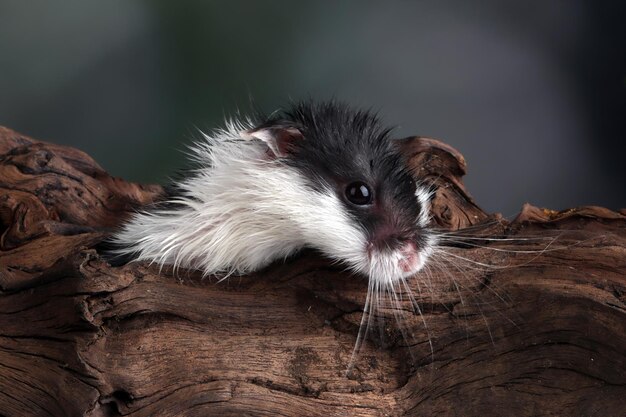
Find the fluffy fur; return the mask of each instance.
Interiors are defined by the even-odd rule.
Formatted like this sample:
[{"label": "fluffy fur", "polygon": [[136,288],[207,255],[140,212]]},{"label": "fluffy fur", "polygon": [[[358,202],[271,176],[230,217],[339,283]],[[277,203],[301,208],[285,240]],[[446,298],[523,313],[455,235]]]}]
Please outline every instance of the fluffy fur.
[{"label": "fluffy fur", "polygon": [[134,252],[139,260],[146,260],[162,265],[200,269],[206,274],[221,273],[244,274],[263,267],[276,260],[287,257],[307,245],[316,247],[332,258],[344,261],[355,270],[363,271],[367,263],[363,249],[366,239],[364,233],[349,217],[333,192],[313,192],[298,172],[276,160],[264,159],[265,148],[263,143],[242,139],[240,126],[233,124],[216,138],[205,136],[206,141],[194,147],[195,159],[203,165],[194,176],[178,184],[182,195],[169,201],[168,208],[142,212],[135,215],[115,237],[115,243],[125,248],[123,252]]},{"label": "fluffy fur", "polygon": [[[162,204],[138,213],[113,237],[119,253],[161,265],[197,269],[206,274],[245,274],[261,268],[276,260],[286,258],[306,246],[318,249],[330,258],[341,262],[351,269],[364,274],[386,286],[414,274],[424,266],[434,244],[434,237],[427,233],[430,192],[420,185],[414,185],[407,201],[406,190],[412,180],[398,162],[397,156],[384,140],[389,141],[376,127],[377,119],[358,112],[353,118],[344,110],[320,108],[335,118],[336,127],[322,134],[336,136],[349,127],[350,120],[356,120],[350,134],[357,154],[363,146],[352,136],[370,134],[369,140],[391,168],[385,180],[393,179],[402,184],[386,198],[400,200],[404,208],[403,213],[386,222],[394,225],[404,218],[403,230],[416,231],[421,243],[401,243],[373,245],[371,220],[359,218],[361,208],[347,207],[336,187],[322,177],[311,182],[309,166],[300,168],[301,160],[268,156],[268,147],[275,152],[279,148],[271,141],[271,131],[256,128],[250,123],[231,122],[224,129],[196,144],[193,149],[193,159],[200,165],[193,175],[175,184],[178,194]],[[299,123],[297,129],[313,134],[308,127]],[[341,150],[341,139],[333,138],[338,144],[330,144]],[[365,160],[370,167],[373,155]],[[412,214],[413,206],[421,209]],[[330,154],[334,150],[326,143]],[[313,114],[312,119],[324,117]]]}]

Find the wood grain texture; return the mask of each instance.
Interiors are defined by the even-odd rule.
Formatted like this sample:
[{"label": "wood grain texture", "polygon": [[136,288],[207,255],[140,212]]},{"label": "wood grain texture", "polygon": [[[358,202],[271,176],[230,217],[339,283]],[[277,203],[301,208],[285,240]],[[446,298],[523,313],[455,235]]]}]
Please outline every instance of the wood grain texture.
[{"label": "wood grain texture", "polygon": [[515,238],[511,241],[455,245],[410,284],[422,314],[415,314],[405,293],[399,309],[382,305],[351,373],[346,373],[357,334],[367,288],[365,278],[347,274],[311,250],[252,275],[217,283],[189,270],[175,275],[138,262],[112,268],[93,247],[134,209],[158,199],[161,187],[136,185],[110,176],[88,156],[78,150],[32,140],[8,129],[0,128],[0,416],[433,416],[625,416],[626,378],[626,214],[592,206],[557,212],[526,205],[512,223],[485,213],[474,203],[461,181],[466,169],[464,158],[451,147],[428,138],[407,138],[403,143],[417,176],[428,179],[438,190],[433,203],[437,225],[452,230],[469,227],[473,235]]}]

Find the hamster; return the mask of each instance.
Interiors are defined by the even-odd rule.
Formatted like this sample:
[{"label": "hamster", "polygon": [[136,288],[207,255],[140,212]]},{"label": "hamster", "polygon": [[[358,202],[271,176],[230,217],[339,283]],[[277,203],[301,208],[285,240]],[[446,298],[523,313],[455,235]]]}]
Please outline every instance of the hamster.
[{"label": "hamster", "polygon": [[295,254],[304,247],[314,248],[353,271],[365,275],[378,286],[387,287],[415,274],[424,267],[436,243],[436,234],[429,230],[431,190],[411,175],[401,148],[375,114],[334,102],[303,102],[256,122],[249,119],[228,122],[225,128],[208,135],[192,146],[193,161],[199,166],[189,177],[175,182],[165,201],[136,214],[111,238],[118,254],[164,266],[196,269],[207,275],[247,274]]}]

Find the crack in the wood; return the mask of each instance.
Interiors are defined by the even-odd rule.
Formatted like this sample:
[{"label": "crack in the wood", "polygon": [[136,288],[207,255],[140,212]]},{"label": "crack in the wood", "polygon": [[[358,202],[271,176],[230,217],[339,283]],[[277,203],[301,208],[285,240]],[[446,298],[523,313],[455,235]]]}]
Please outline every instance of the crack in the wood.
[{"label": "crack in the wood", "polygon": [[[617,349],[612,345],[600,341],[596,339],[591,340],[581,336],[584,334],[574,330],[559,330],[555,331],[537,332],[535,336],[542,336],[548,339],[540,343],[535,343],[518,348],[507,352],[519,351],[544,347],[549,346],[569,346],[584,350],[595,355],[599,354],[599,349],[594,349],[589,346],[596,348],[601,346],[605,349],[616,353],[617,355],[622,356],[623,352]],[[555,338],[566,334],[571,334],[571,337],[581,342],[584,341],[589,345],[587,346],[569,341],[552,340],[549,338]]]},{"label": "crack in the wood", "polygon": [[[30,403],[37,408],[45,413],[50,416],[55,417],[51,412],[51,411],[46,408],[43,408],[38,404],[28,398],[24,397],[20,398],[17,398],[6,391],[2,391],[2,395],[6,396],[12,399],[17,403],[26,405],[25,401],[24,400]],[[29,407],[27,408],[31,408],[33,407]]]},{"label": "crack in the wood", "polygon": [[[141,396],[136,396],[124,388],[117,388],[112,393],[104,395],[100,394],[100,398],[96,401],[102,404],[115,404],[115,411],[120,415],[119,405],[123,404],[127,409],[132,409],[132,413],[138,412],[147,407],[152,406],[181,390],[214,382],[225,382],[230,383],[230,397],[227,399],[217,399],[205,403],[212,403],[227,402],[231,400],[233,396],[233,392],[232,381],[226,381],[218,379],[208,379],[189,384],[181,385],[170,391],[164,393],[162,390],[149,395]],[[142,400],[149,400],[143,406],[133,408],[133,405]]]},{"label": "crack in the wood", "polygon": [[59,338],[51,336],[35,335],[12,335],[3,333],[0,334],[0,338],[3,337],[10,339],[30,339],[37,340],[50,341],[64,343],[73,342],[73,339],[69,339]]},{"label": "crack in the wood", "polygon": [[613,383],[606,380],[583,371],[578,369],[562,367],[551,366],[550,369],[555,369],[559,370],[568,371],[582,376],[587,378],[601,382],[605,385],[617,387],[626,387],[626,382],[622,383]]},{"label": "crack in the wood", "polygon": [[[102,326],[111,328],[119,326],[127,322],[130,322],[136,320],[153,320],[155,319],[165,321],[181,321],[189,323],[196,324],[195,321],[177,313],[154,310],[147,308],[140,309],[128,314],[116,315],[106,317],[102,319]],[[116,306],[122,305],[124,303],[121,303]],[[131,300],[124,300],[126,302]]]},{"label": "crack in the wood", "polygon": [[[492,389],[494,387],[502,388],[506,390],[511,389],[518,392],[534,395],[538,395],[538,393],[529,391],[520,390],[518,387],[526,387],[530,384],[534,387],[539,387],[550,390],[558,391],[561,393],[573,393],[581,389],[571,389],[563,387],[548,385],[539,383],[541,378],[537,377],[531,378],[533,377],[528,376],[523,378],[515,378],[500,384],[495,384],[491,386],[479,387],[478,390]],[[544,392],[539,395],[555,395],[547,392]]]},{"label": "crack in the wood", "polygon": [[[59,360],[49,356],[37,353],[26,352],[18,350],[5,346],[0,346],[0,350],[1,350],[15,354],[35,357],[50,361],[56,364],[62,369],[70,372],[74,374],[84,383],[96,389],[96,386],[87,381],[90,379],[97,380],[98,378],[70,367],[68,363]],[[82,361],[78,360],[82,363]]]},{"label": "crack in the wood", "polygon": [[[44,397],[51,398],[53,402],[58,408],[62,410],[63,408],[62,404],[60,403],[58,398],[47,391],[41,388],[34,385],[28,381],[13,377],[13,380],[17,381],[17,384],[23,384],[28,386],[37,391],[42,393]],[[0,363],[0,367],[2,367],[16,371],[17,373],[24,374],[24,370],[19,368],[13,367],[6,364]],[[8,378],[5,374],[4,376]]]},{"label": "crack in the wood", "polygon": [[31,305],[29,305],[23,308],[17,310],[9,311],[0,311],[0,315],[11,315],[21,313],[29,310],[34,309],[46,304],[50,301],[49,299],[45,299],[45,300],[37,304]]},{"label": "crack in the wood", "polygon": [[246,378],[246,379],[242,381],[248,383],[272,390],[302,397],[314,398],[318,398],[323,391],[324,393],[323,387],[318,390],[311,390],[310,387],[304,386],[300,381],[299,384],[300,384],[298,388],[294,387],[290,387],[285,384],[276,383],[266,378],[256,377]]}]

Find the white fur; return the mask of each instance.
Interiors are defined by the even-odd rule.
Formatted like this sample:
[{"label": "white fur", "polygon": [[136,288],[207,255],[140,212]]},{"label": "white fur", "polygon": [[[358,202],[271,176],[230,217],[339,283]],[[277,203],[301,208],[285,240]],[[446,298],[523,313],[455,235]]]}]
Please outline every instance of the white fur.
[{"label": "white fur", "polygon": [[341,203],[332,190],[322,193],[311,190],[299,173],[276,160],[264,160],[265,146],[262,142],[245,140],[238,133],[241,126],[233,125],[216,138],[206,137],[206,141],[195,146],[195,159],[203,165],[195,176],[179,184],[183,191],[183,196],[171,201],[183,205],[174,209],[137,213],[115,237],[116,241],[138,255],[138,260],[147,260],[162,265],[200,269],[206,274],[219,273],[231,273],[244,274],[260,268],[278,259],[287,257],[307,245],[320,249],[328,256],[345,262],[355,270],[363,270],[365,266],[365,234],[341,207]]},{"label": "white fur", "polygon": [[430,220],[430,200],[433,194],[433,191],[418,185],[416,189],[415,195],[420,205],[421,209],[420,215],[418,221],[418,225],[423,228],[427,226]]},{"label": "white fur", "polygon": [[[241,133],[247,126],[232,122],[215,137],[207,137],[193,148],[194,160],[201,165],[196,175],[177,184],[182,190],[182,196],[170,201],[177,204],[176,209],[160,209],[137,213],[113,239],[124,249],[119,252],[136,254],[138,260],[146,260],[154,263],[202,270],[204,274],[245,274],[261,268],[276,260],[286,258],[305,246],[316,248],[332,259],[341,261],[353,270],[369,275],[371,279],[390,282],[416,273],[426,262],[430,249],[421,251],[419,266],[409,273],[403,272],[399,264],[403,256],[398,252],[386,253],[368,253],[367,234],[350,215],[329,185],[323,192],[312,190],[300,174],[277,159],[267,158],[267,144]],[[416,196],[423,209],[417,224],[424,227],[429,219],[428,202],[430,193],[418,186]]]}]

